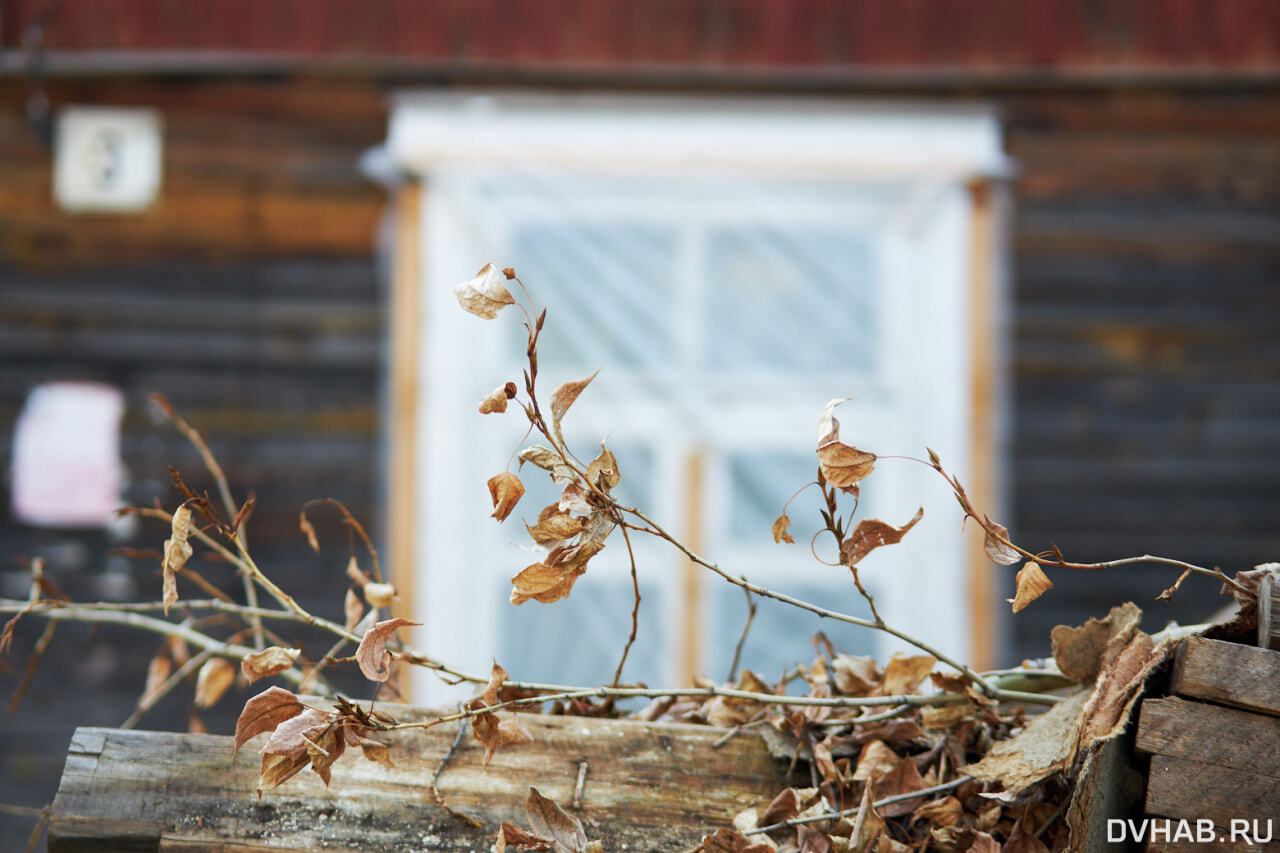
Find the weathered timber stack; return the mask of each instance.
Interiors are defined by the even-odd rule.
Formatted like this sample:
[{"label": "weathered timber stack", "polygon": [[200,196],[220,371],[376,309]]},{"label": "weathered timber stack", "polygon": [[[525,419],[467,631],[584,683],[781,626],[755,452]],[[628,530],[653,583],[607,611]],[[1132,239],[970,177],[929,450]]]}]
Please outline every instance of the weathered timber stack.
[{"label": "weathered timber stack", "polygon": [[1280,850],[1280,651],[1191,636],[1177,652],[1167,697],[1147,699],[1141,706],[1136,743],[1139,752],[1150,755],[1145,811],[1149,819],[1138,827],[1145,830],[1148,851],[1167,853],[1207,849],[1202,833],[1214,833],[1211,849],[1225,851]]},{"label": "weathered timber stack", "polygon": [[[554,716],[520,715],[534,742],[497,751],[486,768],[483,749],[467,737],[454,746],[458,723],[404,731],[389,739],[394,769],[350,755],[335,763],[328,788],[309,770],[257,797],[259,756],[252,741],[233,758],[231,737],[87,728],[77,729],[51,815],[49,853],[93,851],[158,851],[162,853],[244,853],[251,851],[488,851],[501,820],[528,827],[524,806],[532,785],[582,820],[590,839],[600,838],[609,851],[688,850],[743,808],[769,800],[785,785],[786,763],[774,761],[760,736],[746,731],[724,741],[724,731],[704,726]],[[430,711],[385,705],[401,721],[426,718]],[[432,795],[432,780],[446,755],[436,786],[440,801]]]}]

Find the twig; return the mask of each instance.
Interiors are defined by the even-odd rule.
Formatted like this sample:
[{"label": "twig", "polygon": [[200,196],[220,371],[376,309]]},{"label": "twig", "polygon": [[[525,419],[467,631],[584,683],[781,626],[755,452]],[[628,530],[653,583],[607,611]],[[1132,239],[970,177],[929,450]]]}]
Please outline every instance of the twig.
[{"label": "twig", "polygon": [[119,729],[131,729],[162,699],[175,689],[186,677],[197,670],[206,661],[213,656],[213,652],[207,649],[188,659],[179,669],[174,672],[155,690],[145,696],[141,697],[134,710],[126,720],[120,724]]},{"label": "twig", "polygon": [[44,834],[50,821],[52,804],[49,804],[39,810],[39,818],[30,835],[28,841],[26,848],[26,853],[34,853],[37,849],[40,839]]},{"label": "twig", "polygon": [[748,613],[740,636],[735,646],[729,673],[726,681],[735,682],[742,652],[757,611],[757,606],[749,590],[743,589],[748,609]]},{"label": "twig", "polygon": [[[861,810],[862,804],[857,807],[795,818],[762,827],[747,830],[742,834],[749,835],[765,833],[798,825],[838,819],[856,814]],[[876,809],[895,803],[950,791],[971,780],[969,776],[962,776],[949,782],[918,790],[886,797],[871,804],[871,808]]]},{"label": "twig", "polygon": [[32,682],[40,660],[53,638],[56,628],[56,624],[50,621],[36,643],[28,659],[22,680],[14,692],[6,709],[6,716],[13,715]]},{"label": "twig", "polygon": [[571,805],[572,809],[579,810],[582,808],[582,800],[585,782],[589,767],[588,761],[584,759],[578,763],[578,770]]},{"label": "twig", "polygon": [[866,818],[871,806],[871,784],[864,784],[863,792],[850,838],[851,843],[855,844],[859,841]]},{"label": "twig", "polygon": [[454,809],[445,801],[438,788],[438,783],[449,761],[462,743],[467,727],[467,719],[462,719],[454,739],[437,765],[433,774],[430,784],[430,790],[433,801],[452,816],[470,825],[474,828],[482,828],[483,824],[471,816]]},{"label": "twig", "polygon": [[782,602],[833,620],[882,631],[898,638],[923,651],[967,676],[989,697],[996,697],[997,689],[969,667],[938,649],[886,623],[869,620],[830,610],[755,584],[743,578],[734,577],[723,569],[694,552],[635,507],[619,509],[638,518],[651,528],[653,533],[668,542],[696,563],[710,570],[732,584],[755,594]]},{"label": "twig", "polygon": [[[177,414],[171,403],[163,395],[153,394],[152,399],[158,403],[168,418],[198,452],[206,468],[213,478],[229,519],[236,519],[239,513],[224,472],[202,435]],[[249,576],[241,574],[247,606],[257,607],[258,603],[256,591]],[[254,647],[260,650],[265,646],[261,622],[257,616],[251,616],[250,623],[254,637]],[[247,539],[243,522],[235,527],[234,538],[241,551],[247,548]]]},{"label": "twig", "polygon": [[0,813],[21,817],[38,818],[44,813],[45,809],[4,803],[0,803]]},{"label": "twig", "polygon": [[641,596],[638,584],[638,575],[634,551],[626,527],[622,526],[622,531],[627,550],[630,563],[630,572],[633,585],[634,602],[631,614],[631,627],[629,636],[614,674],[612,685],[617,687],[620,682],[622,671],[638,632],[638,613],[641,602]]},{"label": "twig", "polygon": [[307,501],[303,506],[302,513],[304,517],[308,507],[318,504],[327,504],[333,506],[340,512],[344,521],[362,541],[370,556],[375,580],[380,583],[383,581],[378,552],[364,528],[341,501],[334,498],[321,498]]}]

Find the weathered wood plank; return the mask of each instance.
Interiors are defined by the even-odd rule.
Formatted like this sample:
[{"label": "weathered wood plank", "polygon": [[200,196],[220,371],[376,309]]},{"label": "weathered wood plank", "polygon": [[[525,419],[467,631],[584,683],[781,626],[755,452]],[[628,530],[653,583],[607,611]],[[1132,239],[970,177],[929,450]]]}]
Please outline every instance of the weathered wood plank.
[{"label": "weathered wood plank", "polygon": [[[749,805],[767,802],[785,783],[785,765],[774,762],[760,736],[744,733],[716,747],[724,731],[706,727],[522,714],[521,721],[534,738],[533,744],[499,750],[486,769],[482,749],[468,737],[451,757],[437,787],[448,805],[481,821],[481,829],[470,827],[450,816],[429,794],[429,780],[456,736],[456,723],[389,736],[395,770],[349,755],[335,765],[328,789],[310,770],[255,798],[259,756],[250,746],[233,759],[229,737],[99,729],[78,729],[64,783],[55,801],[50,828],[50,853],[90,850],[143,849],[173,851],[218,850],[464,850],[487,849],[500,820],[524,821],[523,807],[530,785],[568,807],[573,798],[581,761],[588,764],[578,812],[590,836],[604,839],[607,850],[689,849],[703,835]],[[426,711],[407,709],[396,713],[400,719],[420,718]]]},{"label": "weathered wood plank", "polygon": [[1280,718],[1204,703],[1171,697],[1143,701],[1135,746],[1143,752],[1188,759],[1228,768],[1234,768],[1270,778],[1272,787],[1280,787]]},{"label": "weathered wood plank", "polygon": [[1154,755],[1150,764],[1145,811],[1149,815],[1187,820],[1209,819],[1222,828],[1230,826],[1232,820],[1248,820],[1263,819],[1280,815],[1280,788],[1275,777],[1173,756]]},{"label": "weathered wood plank", "polygon": [[1171,691],[1181,696],[1203,699],[1280,717],[1280,652],[1191,636],[1178,651],[1171,682]]}]

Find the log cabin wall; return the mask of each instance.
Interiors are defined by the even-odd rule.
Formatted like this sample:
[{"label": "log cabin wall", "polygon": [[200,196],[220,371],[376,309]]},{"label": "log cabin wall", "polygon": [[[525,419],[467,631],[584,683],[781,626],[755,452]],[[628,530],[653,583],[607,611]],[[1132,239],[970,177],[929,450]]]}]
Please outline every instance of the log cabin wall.
[{"label": "log cabin wall", "polygon": [[[45,23],[49,102],[152,106],[165,116],[165,177],[156,207],[140,216],[65,216],[51,205],[50,155],[24,117],[32,83],[13,49],[44,3],[9,0],[0,37],[12,60],[0,82],[0,466],[7,472],[13,421],[28,389],[46,379],[88,377],[125,389],[124,453],[134,501],[170,496],[163,463],[198,472],[198,461],[178,437],[150,417],[145,395],[160,390],[207,433],[240,493],[257,492],[252,545],[309,604],[336,608],[346,544],[332,526],[319,558],[300,548],[296,511],[307,497],[338,496],[378,531],[382,355],[387,327],[374,250],[386,195],[358,174],[356,158],[385,135],[386,96],[401,88],[480,85],[977,101],[1000,107],[1009,154],[1017,161],[1010,251],[1012,415],[1007,462],[1010,529],[1033,548],[1055,541],[1070,557],[1091,560],[1152,551],[1234,571],[1280,554],[1280,182],[1280,19],[1270,3],[1158,2],[1122,7],[1062,2],[1036,4],[1039,16],[1014,17],[1001,4],[789,3],[699,3],[677,37],[665,38],[676,3],[627,3],[627,16],[607,4],[513,4],[514,23],[489,2],[437,3],[443,18],[417,19],[427,3],[376,3],[359,22],[344,21],[346,4],[278,2],[266,18],[248,11],[204,20],[154,13],[165,3],[63,3]],[[51,798],[72,725],[116,725],[129,714],[157,641],[131,633],[61,627],[22,707],[0,736],[0,801],[40,806]],[[15,558],[44,551],[56,579],[76,598],[151,597],[158,584],[155,562],[108,556],[121,543],[155,548],[166,532],[147,524],[122,543],[89,531],[53,533],[15,524],[3,500],[0,521],[4,595],[24,595]],[[1051,625],[1079,621],[1126,597],[1144,603],[1150,627],[1202,616],[1221,599],[1193,580],[1170,606],[1150,601],[1173,577],[1150,568],[1055,577],[1056,589],[1004,626],[1006,661],[1045,654]],[[1,686],[12,691],[41,626],[22,623]],[[173,696],[143,725],[182,728],[189,700]],[[231,700],[205,718],[212,731],[229,731]],[[30,822],[0,815],[0,837],[16,837]],[[998,577],[1000,595],[1012,590],[1012,570]]]}]

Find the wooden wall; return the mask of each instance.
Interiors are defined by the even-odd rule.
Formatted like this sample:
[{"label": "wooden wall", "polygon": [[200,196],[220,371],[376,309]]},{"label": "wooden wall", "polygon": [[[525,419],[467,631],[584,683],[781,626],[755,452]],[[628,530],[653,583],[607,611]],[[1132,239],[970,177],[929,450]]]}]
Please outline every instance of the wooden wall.
[{"label": "wooden wall", "polygon": [[[159,107],[165,120],[165,179],[158,203],[142,216],[66,216],[51,201],[50,154],[23,120],[25,87],[6,82],[0,92],[0,468],[8,472],[13,422],[30,388],[53,379],[89,379],[116,384],[126,397],[122,452],[128,473],[129,501],[176,503],[164,464],[178,465],[196,488],[212,488],[195,453],[147,402],[150,392],[162,392],[208,437],[240,498],[252,491],[259,500],[247,531],[257,559],[310,607],[334,617],[340,615],[348,540],[331,510],[314,512],[324,550],[312,555],[297,527],[298,511],[310,497],[338,497],[375,532],[379,530],[379,411],[386,318],[374,247],[385,194],[358,173],[357,157],[385,135],[385,99],[375,87],[325,83],[135,79],[58,80],[47,89],[53,103],[141,104]],[[41,806],[52,797],[71,730],[76,724],[118,725],[130,714],[158,640],[135,632],[64,625],[57,635],[26,699],[0,735],[0,802]],[[19,557],[44,553],[58,582],[76,599],[155,599],[160,586],[155,559],[132,560],[110,553],[119,546],[158,548],[166,533],[162,525],[147,522],[122,540],[89,530],[47,531],[13,521],[7,496],[0,500],[0,595],[26,597]],[[0,674],[5,703],[42,626],[20,624],[10,669]],[[143,718],[142,727],[184,729],[190,689]],[[233,695],[203,717],[212,731],[230,731],[239,702]],[[202,562],[197,568],[230,593],[240,588],[226,566]],[[16,839],[32,822],[0,814],[0,838]],[[346,688],[364,691],[357,678]]]},{"label": "wooden wall", "polygon": [[[373,77],[57,76],[47,86],[52,103],[148,104],[164,111],[166,183],[156,208],[140,217],[67,217],[50,205],[49,156],[22,118],[26,83],[0,79],[0,465],[7,469],[12,422],[29,387],[51,378],[94,378],[116,383],[126,391],[125,453],[136,501],[165,494],[164,461],[196,471],[195,458],[147,410],[145,394],[161,390],[207,432],[238,488],[259,495],[253,545],[318,606],[336,608],[345,546],[332,531],[319,559],[300,547],[295,512],[306,497],[338,496],[378,530],[380,392],[386,317],[373,250],[385,195],[357,173],[356,157],[384,136],[387,84]],[[962,82],[932,88],[809,86],[805,94],[970,100],[999,105],[1019,171],[1013,185],[1011,530],[1034,547],[1056,542],[1071,558],[1102,559],[1151,551],[1234,570],[1280,556],[1280,115],[1280,86],[1264,83],[996,85]],[[42,805],[51,795],[72,724],[116,725],[128,714],[154,641],[64,628],[24,707],[0,737],[0,801]],[[1046,654],[1048,627],[1100,613],[1119,598],[1132,597],[1147,608],[1151,628],[1171,617],[1198,618],[1220,602],[1211,584],[1190,582],[1172,606],[1151,601],[1173,575],[1146,569],[1054,577],[1058,587],[1005,626],[1007,660]],[[112,543],[100,534],[44,532],[16,525],[0,500],[0,565],[5,595],[15,595],[15,556],[46,550],[60,581],[80,598],[105,595],[104,574],[129,579],[128,595],[151,595],[156,566],[105,556]],[[186,704],[174,699],[145,724],[181,726]],[[30,624],[18,634],[17,662],[38,635]],[[164,533],[148,527],[130,541],[155,546]],[[0,838],[26,824],[0,816]],[[216,731],[229,729],[226,709],[209,719]],[[0,689],[13,689],[17,673],[0,674]],[[441,81],[399,76],[395,85]],[[1012,593],[1011,572],[999,592]]]}]

